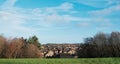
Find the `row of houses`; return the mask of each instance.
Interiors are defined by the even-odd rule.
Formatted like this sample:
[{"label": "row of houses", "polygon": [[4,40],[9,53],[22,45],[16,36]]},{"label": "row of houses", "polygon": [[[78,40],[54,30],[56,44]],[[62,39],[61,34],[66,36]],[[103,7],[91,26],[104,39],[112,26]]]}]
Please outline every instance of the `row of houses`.
[{"label": "row of houses", "polygon": [[41,51],[43,53],[44,57],[49,58],[56,58],[54,57],[59,58],[71,58],[75,57],[76,59],[77,55],[77,51],[80,45],[78,44],[44,44],[43,46],[42,44]]}]

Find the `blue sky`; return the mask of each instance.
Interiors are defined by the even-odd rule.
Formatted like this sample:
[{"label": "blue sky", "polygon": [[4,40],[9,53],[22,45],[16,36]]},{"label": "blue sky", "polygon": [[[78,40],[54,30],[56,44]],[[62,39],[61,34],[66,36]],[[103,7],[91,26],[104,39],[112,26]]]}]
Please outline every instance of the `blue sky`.
[{"label": "blue sky", "polygon": [[120,0],[0,0],[0,33],[6,36],[7,37],[22,37],[28,38],[29,36],[36,35],[38,38],[39,36],[39,41],[44,44],[45,43],[78,43],[83,42],[83,40],[84,38],[92,36],[99,32],[102,32],[109,33],[113,31],[120,31]]}]

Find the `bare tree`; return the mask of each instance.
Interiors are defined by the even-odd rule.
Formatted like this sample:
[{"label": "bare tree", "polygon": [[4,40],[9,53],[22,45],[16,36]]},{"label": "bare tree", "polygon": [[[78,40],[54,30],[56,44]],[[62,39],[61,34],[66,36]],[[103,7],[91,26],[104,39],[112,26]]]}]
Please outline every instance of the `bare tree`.
[{"label": "bare tree", "polygon": [[11,40],[10,39],[7,47],[6,57],[11,58],[16,58],[18,56],[19,57],[20,56],[20,52],[22,48],[24,45],[24,40],[21,38],[15,38]]},{"label": "bare tree", "polygon": [[7,44],[6,38],[2,36],[0,36],[0,57],[4,57],[4,55]]},{"label": "bare tree", "polygon": [[36,46],[32,44],[27,44],[25,48],[24,46],[24,52],[23,50],[24,54],[24,57],[29,58],[33,58],[42,57],[42,55],[40,51],[37,46]]}]

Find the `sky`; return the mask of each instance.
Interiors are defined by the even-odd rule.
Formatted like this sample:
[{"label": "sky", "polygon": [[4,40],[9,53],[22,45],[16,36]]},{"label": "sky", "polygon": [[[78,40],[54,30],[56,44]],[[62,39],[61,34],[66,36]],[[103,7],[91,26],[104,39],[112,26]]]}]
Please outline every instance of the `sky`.
[{"label": "sky", "polygon": [[113,31],[120,31],[120,0],[0,0],[0,34],[1,34],[7,37],[22,37],[27,38],[31,36],[36,35],[39,39],[40,43],[44,44],[47,43],[79,43],[83,42],[84,38],[94,36],[96,33],[101,32],[109,33]]}]

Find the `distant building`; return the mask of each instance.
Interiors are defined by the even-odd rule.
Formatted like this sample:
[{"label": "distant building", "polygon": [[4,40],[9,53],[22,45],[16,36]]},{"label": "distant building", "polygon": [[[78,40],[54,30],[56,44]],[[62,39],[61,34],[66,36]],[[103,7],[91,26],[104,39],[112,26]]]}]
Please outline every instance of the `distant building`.
[{"label": "distant building", "polygon": [[55,57],[60,58],[77,58],[76,53],[77,55],[77,50],[79,46],[79,44],[46,44],[42,45],[41,49],[42,53],[43,51],[44,57],[52,57],[57,58]]}]

